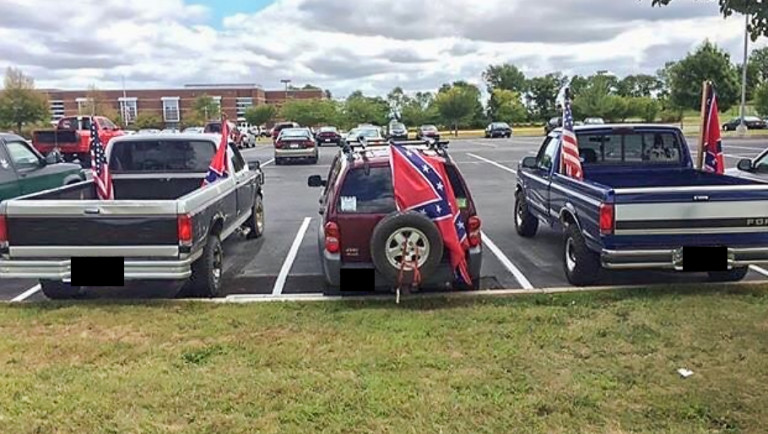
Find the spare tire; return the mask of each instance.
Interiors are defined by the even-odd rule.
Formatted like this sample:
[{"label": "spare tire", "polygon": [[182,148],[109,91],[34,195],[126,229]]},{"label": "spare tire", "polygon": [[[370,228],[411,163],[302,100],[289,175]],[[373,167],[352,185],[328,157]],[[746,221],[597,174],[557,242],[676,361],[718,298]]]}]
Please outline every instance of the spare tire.
[{"label": "spare tire", "polygon": [[[422,281],[433,274],[439,265],[443,256],[443,240],[437,227],[428,217],[416,212],[410,212],[402,213],[398,212],[390,215],[381,220],[374,229],[370,243],[371,256],[375,267],[385,280],[394,286],[398,285],[403,260],[414,261],[418,250],[418,268]],[[414,268],[406,264],[403,269],[402,285],[412,285],[414,281]],[[403,243],[407,243],[404,259]]]}]

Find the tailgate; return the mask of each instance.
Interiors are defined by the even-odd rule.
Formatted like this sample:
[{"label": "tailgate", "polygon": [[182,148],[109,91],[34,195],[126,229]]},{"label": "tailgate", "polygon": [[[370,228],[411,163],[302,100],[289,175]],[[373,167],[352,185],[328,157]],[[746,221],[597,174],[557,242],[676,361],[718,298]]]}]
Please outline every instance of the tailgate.
[{"label": "tailgate", "polygon": [[655,246],[706,245],[751,246],[768,246],[768,186],[756,185],[738,186],[682,187],[623,189],[615,189],[615,231],[609,242],[617,248],[626,243],[636,246],[646,244]]},{"label": "tailgate", "polygon": [[74,256],[172,257],[179,255],[176,205],[175,201],[146,201],[129,203],[92,201],[73,201],[17,200],[6,203],[6,221],[10,258],[40,257],[55,258],[68,258]]},{"label": "tailgate", "polygon": [[34,132],[33,139],[33,143],[36,145],[54,145],[58,144],[59,146],[76,145],[80,145],[80,138],[77,131],[62,130],[58,131],[50,130],[52,131],[40,131]]}]

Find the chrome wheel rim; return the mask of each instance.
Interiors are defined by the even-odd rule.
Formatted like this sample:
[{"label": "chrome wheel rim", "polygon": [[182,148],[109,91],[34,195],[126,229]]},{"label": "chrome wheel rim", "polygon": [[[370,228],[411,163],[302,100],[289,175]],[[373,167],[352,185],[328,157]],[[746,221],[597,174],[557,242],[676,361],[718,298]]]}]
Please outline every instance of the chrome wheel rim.
[{"label": "chrome wheel rim", "polygon": [[565,255],[566,266],[569,272],[575,271],[576,263],[576,259],[574,251],[573,241],[570,237],[566,242]]},{"label": "chrome wheel rim", "polygon": [[214,250],[213,255],[213,268],[212,273],[214,281],[217,286],[221,279],[222,273],[223,257],[223,253],[221,245],[219,243]]},{"label": "chrome wheel rim", "polygon": [[410,271],[414,269],[412,264],[418,254],[418,259],[416,262],[418,268],[422,267],[428,258],[430,251],[430,245],[427,237],[423,232],[415,228],[407,227],[403,227],[393,232],[388,238],[385,245],[386,252],[386,257],[391,266],[395,268]]},{"label": "chrome wheel rim", "polygon": [[264,224],[264,213],[263,204],[259,203],[256,207],[255,212],[256,222],[256,226],[260,234],[263,230]]},{"label": "chrome wheel rim", "polygon": [[517,225],[520,226],[522,225],[523,217],[523,210],[522,203],[518,200],[516,207],[517,209],[515,214],[516,216],[516,220],[515,220]]}]

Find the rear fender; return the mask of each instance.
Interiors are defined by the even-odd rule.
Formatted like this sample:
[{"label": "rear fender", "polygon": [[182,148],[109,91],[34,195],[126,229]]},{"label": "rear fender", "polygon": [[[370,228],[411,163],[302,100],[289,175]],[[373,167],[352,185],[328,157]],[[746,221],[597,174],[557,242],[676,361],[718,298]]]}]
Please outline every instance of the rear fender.
[{"label": "rear fender", "polygon": [[82,182],[84,181],[83,176],[77,174],[73,174],[66,177],[65,177],[62,184],[64,185],[68,185],[77,183]]},{"label": "rear fender", "polygon": [[563,228],[564,228],[573,224],[577,225],[580,231],[582,231],[582,227],[580,222],[578,216],[577,212],[574,206],[570,203],[566,203],[559,213],[559,221]]}]

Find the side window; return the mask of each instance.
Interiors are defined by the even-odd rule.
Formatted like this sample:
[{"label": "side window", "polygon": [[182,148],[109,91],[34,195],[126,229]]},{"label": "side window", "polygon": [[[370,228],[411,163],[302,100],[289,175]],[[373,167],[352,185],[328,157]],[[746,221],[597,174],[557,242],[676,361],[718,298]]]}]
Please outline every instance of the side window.
[{"label": "side window", "polygon": [[19,170],[29,170],[39,168],[41,163],[38,157],[26,144],[19,142],[8,142],[6,146],[11,159],[15,167]]},{"label": "side window", "polygon": [[101,117],[102,118],[98,118],[98,122],[100,127],[103,129],[113,129],[116,127],[115,126],[109,119]]},{"label": "side window", "polygon": [[464,209],[468,207],[468,197],[457,168],[449,164],[445,164],[445,168],[458,205],[460,209]]},{"label": "side window", "polygon": [[559,138],[548,137],[544,144],[542,146],[537,156],[537,166],[540,170],[547,171],[551,170],[555,157],[559,142]]},{"label": "side window", "polygon": [[323,192],[323,196],[327,195],[330,190],[335,182],[335,178],[337,178],[341,169],[342,164],[340,154],[337,154],[332,163],[329,172],[325,188]]},{"label": "side window", "polygon": [[244,159],[242,155],[234,144],[230,142],[229,147],[232,154],[232,159],[235,172],[240,172],[245,168],[246,164]]},{"label": "side window", "polygon": [[755,169],[756,172],[761,173],[768,173],[768,153],[766,153],[763,157],[756,161],[754,165]]}]

